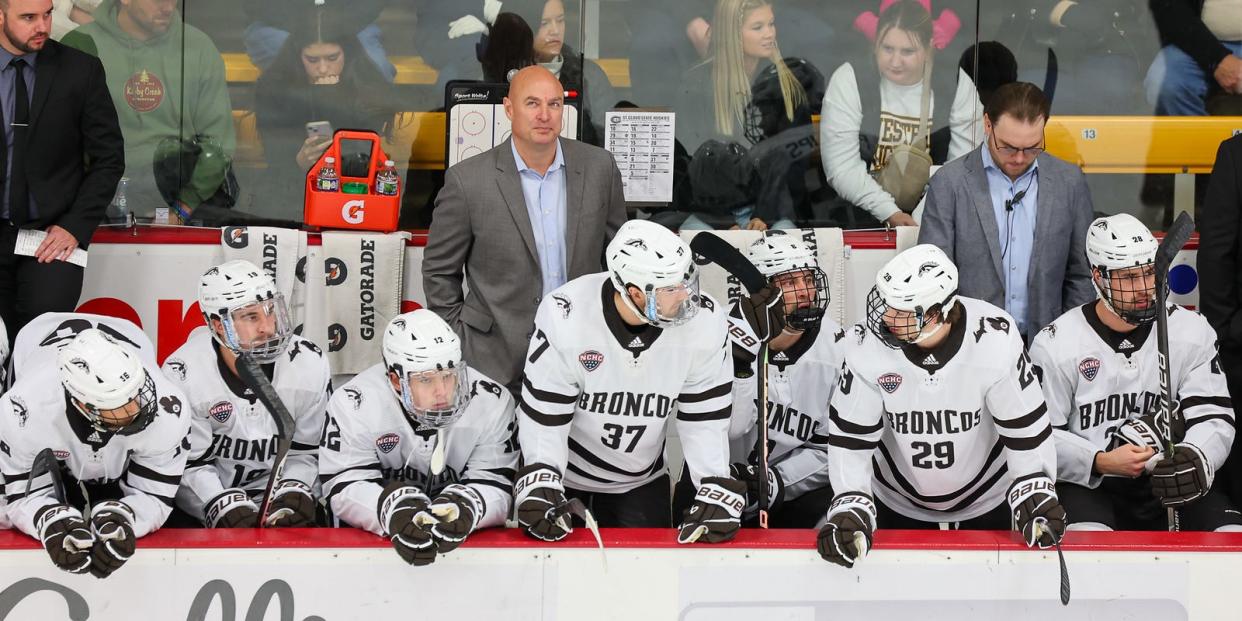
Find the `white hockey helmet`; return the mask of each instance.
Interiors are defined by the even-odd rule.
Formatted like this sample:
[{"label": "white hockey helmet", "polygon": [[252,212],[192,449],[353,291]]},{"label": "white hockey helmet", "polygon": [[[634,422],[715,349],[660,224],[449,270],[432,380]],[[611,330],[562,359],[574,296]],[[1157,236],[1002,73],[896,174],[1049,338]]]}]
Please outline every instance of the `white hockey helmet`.
[{"label": "white hockey helmet", "polygon": [[93,328],[83,331],[58,350],[57,359],[61,383],[77,410],[85,416],[96,430],[130,435],[139,432],[151,423],[156,413],[157,402],[154,382],[140,361],[138,354],[99,329]]},{"label": "white hockey helmet", "polygon": [[[1138,325],[1153,322],[1158,312],[1154,279],[1154,264],[1158,243],[1148,228],[1132,215],[1123,213],[1096,219],[1089,228],[1086,241],[1086,252],[1090,265],[1099,272],[1100,278],[1093,278],[1092,282],[1105,305],[1127,323]],[[1128,270],[1125,277],[1115,274],[1120,270]]]},{"label": "white hockey helmet", "polygon": [[[631,220],[623,224],[606,249],[607,268],[613,283],[627,307],[649,324],[663,328],[684,324],[696,314],[700,305],[700,295],[698,270],[688,245],[675,233],[663,226],[646,220]],[[630,297],[628,290],[632,286],[638,288],[645,296],[644,308],[638,308]]]},{"label": "white hockey helmet", "polygon": [[830,301],[830,294],[826,273],[819,267],[816,252],[807,244],[796,236],[777,231],[768,233],[751,244],[747,249],[748,258],[771,283],[780,287],[785,297],[786,324],[795,329],[802,330],[818,326]]},{"label": "white hockey helmet", "polygon": [[[237,354],[248,354],[261,363],[271,362],[285,351],[293,332],[284,296],[278,291],[272,278],[252,263],[242,260],[233,260],[211,268],[200,278],[198,294],[201,311],[216,340],[222,345]],[[216,331],[210,322],[215,318],[222,323],[223,334]]]},{"label": "white hockey helmet", "polygon": [[430,310],[419,309],[396,317],[387,325],[382,344],[382,355],[387,370],[398,378],[401,390],[395,390],[407,414],[422,426],[437,429],[450,425],[461,417],[472,398],[459,338],[444,320]]},{"label": "white hockey helmet", "polygon": [[[942,250],[932,244],[920,244],[905,250],[889,261],[876,275],[876,282],[867,298],[867,324],[869,329],[886,344],[896,347],[909,343],[917,343],[933,335],[944,325],[943,317],[955,305],[958,286],[958,269]],[[937,329],[925,333],[924,329],[932,318],[938,320]]]}]

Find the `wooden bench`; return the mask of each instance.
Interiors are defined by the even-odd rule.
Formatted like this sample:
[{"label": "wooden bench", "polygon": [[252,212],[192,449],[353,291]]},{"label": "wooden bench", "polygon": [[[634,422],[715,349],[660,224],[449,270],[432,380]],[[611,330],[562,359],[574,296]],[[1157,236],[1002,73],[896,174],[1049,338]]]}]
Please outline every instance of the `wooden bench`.
[{"label": "wooden bench", "polygon": [[[403,85],[434,85],[437,79],[438,73],[434,68],[424,63],[420,56],[395,56],[388,58],[397,69],[396,84]],[[254,83],[261,73],[245,53],[223,53],[223,57],[226,69],[226,80],[231,83]],[[630,87],[629,58],[607,58],[596,60],[606,74],[613,87],[626,88]]]}]

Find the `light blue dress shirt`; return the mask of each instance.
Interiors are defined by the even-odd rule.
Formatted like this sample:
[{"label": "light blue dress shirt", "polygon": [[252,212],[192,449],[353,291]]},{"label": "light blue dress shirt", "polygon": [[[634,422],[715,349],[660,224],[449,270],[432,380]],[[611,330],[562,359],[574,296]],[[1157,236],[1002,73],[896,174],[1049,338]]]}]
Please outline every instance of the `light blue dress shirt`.
[{"label": "light blue dress shirt", "polygon": [[541,175],[526,164],[517,151],[515,145],[511,144],[536,245],[542,279],[542,293],[546,295],[566,282],[566,222],[567,204],[565,167],[560,143],[558,138],[555,157],[546,174]]},{"label": "light blue dress shirt", "polygon": [[[1037,215],[1038,184],[1038,161],[1033,162],[1031,167],[1016,180],[1011,180],[994,162],[986,143],[982,147],[982,157],[997,224],[1002,252],[1002,267],[1005,284],[1005,309],[1017,323],[1020,334],[1029,336],[1027,327],[1028,287]],[[1006,212],[1005,203],[1022,191],[1026,191],[1021,200],[1013,203],[1012,213]]]}]

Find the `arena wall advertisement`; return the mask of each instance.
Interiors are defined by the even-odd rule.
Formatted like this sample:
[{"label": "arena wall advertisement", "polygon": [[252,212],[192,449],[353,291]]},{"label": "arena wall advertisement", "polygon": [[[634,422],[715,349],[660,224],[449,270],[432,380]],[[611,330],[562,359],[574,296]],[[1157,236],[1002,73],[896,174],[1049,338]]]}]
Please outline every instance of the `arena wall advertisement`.
[{"label": "arena wall advertisement", "polygon": [[672,619],[690,621],[717,621],[866,619],[872,621],[996,619],[1019,620],[1159,619],[1163,621],[1237,619],[1231,596],[1232,581],[1242,567],[1242,535],[1164,534],[1164,543],[1153,545],[1151,535],[1115,533],[1070,534],[1064,546],[1074,595],[1066,607],[1058,600],[1058,565],[1055,551],[1027,551],[1006,533],[879,531],[876,550],[853,571],[825,563],[815,551],[812,531],[744,531],[733,544],[676,546],[672,529],[605,530],[606,565],[589,534],[580,530],[557,546],[539,546],[514,529],[477,533],[466,545],[426,567],[407,567],[381,539],[353,530],[296,530],[272,534],[240,529],[232,532],[160,531],[143,540],[135,557],[107,581],[57,571],[33,541],[14,533],[1,533],[0,620],[91,621],[158,619],[165,621],[334,621],[409,618],[484,620]]},{"label": "arena wall advertisement", "polygon": [[[126,318],[138,323],[156,344],[158,360],[162,362],[202,320],[196,303],[197,279],[205,270],[225,259],[219,229],[199,229],[141,230],[135,236],[128,231],[102,230],[90,247],[84,290],[78,310]],[[815,239],[844,239],[839,252],[841,266],[833,265],[833,310],[842,314],[844,325],[861,319],[867,293],[874,281],[874,275],[896,252],[898,236],[881,232],[845,232],[843,236],[839,230],[821,229],[812,233]],[[420,270],[425,236],[415,236],[405,248],[400,309],[407,312],[425,303]],[[1176,260],[1170,276],[1173,302],[1194,307],[1198,299],[1198,279],[1194,266],[1197,244],[1194,239]],[[721,271],[704,270],[703,289],[723,298],[730,287]],[[326,273],[317,235],[312,236],[308,247],[307,274]],[[753,233],[717,232],[739,246],[752,240]],[[385,325],[390,318],[376,317],[377,325]],[[787,234],[803,235],[803,231],[791,231]],[[263,249],[269,255],[277,249]]]}]

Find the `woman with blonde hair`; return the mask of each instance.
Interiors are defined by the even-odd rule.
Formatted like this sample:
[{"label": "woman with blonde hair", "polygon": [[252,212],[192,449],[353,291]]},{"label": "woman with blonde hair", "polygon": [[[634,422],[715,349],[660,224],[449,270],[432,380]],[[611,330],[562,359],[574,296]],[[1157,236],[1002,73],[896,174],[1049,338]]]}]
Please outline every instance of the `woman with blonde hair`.
[{"label": "woman with blonde hair", "polygon": [[711,29],[711,56],[687,72],[678,102],[678,137],[685,149],[696,153],[690,171],[696,211],[682,224],[682,228],[702,228],[713,226],[762,230],[775,226],[791,228],[796,204],[805,196],[802,177],[806,161],[788,160],[774,161],[767,155],[757,157],[751,148],[792,128],[810,125],[811,108],[809,92],[822,91],[823,77],[813,66],[799,58],[782,58],[776,39],[775,17],[771,0],[718,0]]}]

